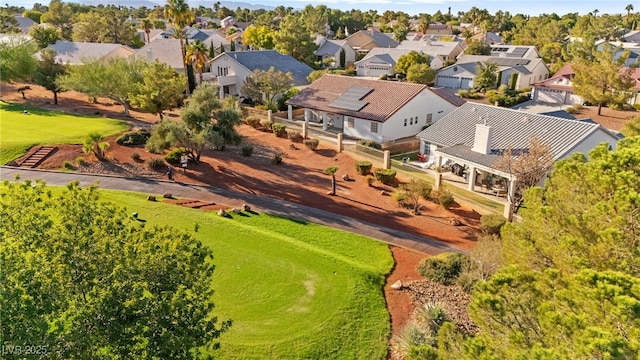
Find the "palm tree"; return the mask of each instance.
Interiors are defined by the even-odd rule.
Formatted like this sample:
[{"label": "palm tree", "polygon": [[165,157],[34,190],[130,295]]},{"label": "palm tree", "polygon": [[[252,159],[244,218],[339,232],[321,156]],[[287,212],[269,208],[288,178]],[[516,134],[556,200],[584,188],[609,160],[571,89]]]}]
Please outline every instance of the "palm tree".
[{"label": "palm tree", "polygon": [[593,13],[594,18],[597,18],[597,13],[598,15],[599,11],[598,9],[594,9],[592,13]]},{"label": "palm tree", "polygon": [[144,30],[144,31],[146,35],[146,40],[145,38],[147,45],[150,41],[150,33],[152,28],[153,30],[153,22],[152,20],[148,18],[144,18],[141,22],[141,29]]},{"label": "palm tree", "polygon": [[186,61],[192,64],[198,73],[199,75],[200,84],[204,83],[203,82],[203,71],[206,64],[209,58],[207,46],[199,40],[195,40],[195,42],[186,46]]},{"label": "palm tree", "polygon": [[330,167],[325,170],[325,174],[333,176],[332,177],[332,191],[328,194],[332,195],[336,195],[336,183],[335,174],[338,170],[338,167],[334,166],[332,167]]},{"label": "palm tree", "polygon": [[[167,4],[164,10],[164,16],[167,20],[169,24],[175,27],[174,36],[178,38],[180,42],[180,44],[184,70],[186,75],[187,67],[185,45],[185,30],[186,26],[192,24],[195,18],[195,17],[189,6],[185,0],[167,0]],[[190,93],[188,77],[189,76],[185,76],[186,80],[186,95]]]},{"label": "palm tree", "polygon": [[627,11],[627,18],[626,16],[627,27],[629,24],[630,12],[633,11],[634,8],[632,4],[628,4],[625,8]]}]

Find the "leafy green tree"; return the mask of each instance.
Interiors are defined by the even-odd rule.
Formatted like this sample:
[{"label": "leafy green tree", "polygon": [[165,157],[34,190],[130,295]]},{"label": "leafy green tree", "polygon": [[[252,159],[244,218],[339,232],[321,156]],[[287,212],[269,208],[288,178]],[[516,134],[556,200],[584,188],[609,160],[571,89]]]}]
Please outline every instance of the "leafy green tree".
[{"label": "leafy green tree", "polygon": [[290,14],[281,21],[279,30],[275,32],[274,36],[275,48],[280,53],[292,56],[296,59],[309,65],[313,64],[315,60],[314,52],[317,48],[313,40],[311,33],[307,28],[306,25],[301,18]]},{"label": "leafy green tree", "polygon": [[315,70],[310,73],[307,78],[310,84],[311,83],[325,75],[330,73],[330,70],[328,69],[325,69],[321,70]]},{"label": "leafy green tree", "polygon": [[177,122],[169,120],[163,120],[154,127],[151,137],[147,143],[147,147],[150,151],[159,152],[169,147],[174,146],[185,149],[189,157],[195,162],[199,162],[203,150],[210,148],[221,149],[230,144],[238,144],[241,139],[237,132],[235,127],[241,123],[241,114],[229,103],[223,105],[218,98],[218,87],[204,83],[198,86],[181,112],[181,121]]},{"label": "leafy green tree", "polygon": [[26,10],[22,13],[22,17],[24,18],[28,18],[32,20],[36,23],[39,24],[43,13],[41,11],[35,10]]},{"label": "leafy green tree", "polygon": [[216,340],[230,325],[230,321],[219,323],[213,313],[212,290],[212,252],[189,234],[166,227],[144,227],[127,215],[126,210],[102,200],[96,187],[82,187],[73,182],[55,197],[42,182],[9,183],[5,181],[2,186],[4,196],[0,197],[0,215],[4,222],[0,234],[0,260],[3,265],[0,274],[0,302],[3,339],[15,344],[36,344],[44,346],[57,358],[75,359],[104,358],[138,359],[147,358],[196,359],[205,351],[219,346]]},{"label": "leafy green tree", "polygon": [[37,61],[33,55],[37,50],[35,44],[28,42],[24,42],[15,38],[10,38],[9,41],[0,43],[0,80],[7,82],[26,81],[32,78],[38,66]]},{"label": "leafy green tree", "polygon": [[267,71],[257,69],[249,76],[245,78],[244,84],[241,90],[241,94],[256,101],[262,100],[265,106],[269,109],[277,111],[277,101],[276,97],[282,94],[288,90],[293,86],[293,77],[291,73],[284,73],[277,71],[273,66]]},{"label": "leafy green tree", "polygon": [[[181,57],[183,61],[183,67],[187,72],[187,65],[185,43],[185,36],[184,29],[193,22],[195,18],[186,0],[167,0],[167,4],[164,10],[164,16],[167,20],[169,24],[175,27],[174,37],[175,37],[179,40],[181,49]],[[189,86],[188,77],[185,82],[186,95],[190,94],[190,86]]]},{"label": "leafy green tree", "polygon": [[113,5],[108,5],[102,12],[106,22],[106,39],[110,42],[131,46],[134,42],[134,38],[137,37],[135,29],[132,22],[128,18],[128,13],[125,8],[117,7]]},{"label": "leafy green tree", "polygon": [[397,62],[395,66],[395,71],[398,73],[404,74],[406,75],[409,68],[410,67],[415,64],[426,64],[428,67],[430,64],[430,58],[429,56],[413,50],[399,57]]},{"label": "leafy green tree", "polygon": [[404,201],[408,203],[411,207],[415,215],[419,213],[423,205],[423,201],[429,199],[431,193],[432,187],[430,184],[423,180],[414,180],[400,186],[400,190],[404,192]]},{"label": "leafy green tree", "polygon": [[112,58],[105,62],[94,61],[83,65],[73,66],[69,67],[67,74],[58,78],[58,84],[62,89],[69,90],[74,90],[88,95],[92,97],[103,97],[108,98],[123,106],[125,116],[129,116],[129,102],[132,96],[137,94],[138,86],[143,80],[143,69],[149,65],[145,60],[138,58],[125,59],[123,58]]},{"label": "leafy green tree", "polygon": [[34,25],[29,30],[29,34],[36,43],[39,49],[43,49],[50,45],[55,44],[61,37],[59,30],[54,27],[46,25]]},{"label": "leafy green tree", "polygon": [[640,116],[637,116],[633,118],[626,121],[621,131],[622,134],[626,137],[640,136]]},{"label": "leafy green tree", "polygon": [[154,114],[158,114],[161,120],[163,120],[163,111],[173,109],[179,105],[183,97],[184,75],[176,73],[174,69],[167,64],[155,61],[143,70],[142,78],[142,82],[138,84],[138,87],[131,99],[131,103],[145,111]]},{"label": "leafy green tree", "polygon": [[436,71],[426,64],[413,64],[408,68],[407,73],[407,81],[420,84],[428,84],[433,82],[436,76]]},{"label": "leafy green tree", "polygon": [[84,141],[83,146],[83,152],[88,153],[93,153],[99,161],[105,159],[105,152],[108,148],[110,146],[108,142],[102,140],[104,140],[102,135],[96,132],[91,132],[93,133],[88,134]]},{"label": "leafy green tree", "polygon": [[14,13],[5,8],[0,8],[0,33],[20,33],[21,31],[19,27],[19,23],[15,17]]},{"label": "leafy green tree", "polygon": [[67,73],[66,72],[66,66],[57,62],[56,59],[56,51],[49,49],[43,49],[41,53],[41,59],[38,63],[38,67],[35,74],[35,82],[53,93],[54,99],[54,104],[58,105],[58,93],[64,90],[57,84],[57,78]]},{"label": "leafy green tree", "polygon": [[626,61],[631,53],[627,50],[623,51],[619,56],[615,55],[622,50],[609,44],[603,44],[602,50],[594,52],[594,59],[575,59],[572,65],[575,76],[572,81],[574,92],[579,95],[587,102],[598,105],[598,115],[600,115],[602,106],[606,104],[614,103],[621,104],[625,102],[629,95],[629,91],[636,81],[631,76],[633,69],[629,68],[623,69]]},{"label": "leafy green tree", "polygon": [[325,170],[325,174],[330,175],[332,179],[332,189],[330,193],[330,195],[336,195],[336,182],[335,175],[339,168],[335,166],[333,166],[326,169]]},{"label": "leafy green tree", "polygon": [[152,20],[148,18],[143,18],[140,23],[140,27],[145,33],[145,43],[149,43],[150,41],[150,34],[151,30],[155,27]]},{"label": "leafy green tree", "polygon": [[209,59],[208,54],[208,50],[205,44],[199,40],[195,40],[192,44],[188,44],[186,47],[186,54],[187,62],[191,64],[195,69],[199,76],[200,83],[203,83],[203,75],[204,69]]},{"label": "leafy green tree", "polygon": [[399,26],[394,28],[393,29],[393,37],[395,41],[399,43],[407,39],[408,29],[408,28],[403,26]]},{"label": "leafy green tree", "polygon": [[60,0],[52,0],[49,5],[48,11],[42,15],[41,22],[53,26],[59,30],[62,39],[68,40],[72,40],[73,20],[73,13],[70,6]]},{"label": "leafy green tree", "polygon": [[483,63],[478,63],[476,70],[477,73],[474,82],[474,87],[477,89],[482,89],[495,88],[498,80],[497,68],[497,64],[490,61]]},{"label": "leafy green tree", "polygon": [[74,41],[83,42],[92,42],[96,43],[100,42],[104,42],[108,35],[107,22],[104,15],[93,11],[90,12],[78,14],[74,25],[73,38]]},{"label": "leafy green tree", "polygon": [[470,55],[491,55],[491,48],[489,45],[482,41],[478,40],[472,40],[468,45],[464,52],[465,54]]},{"label": "leafy green tree", "polygon": [[263,26],[249,26],[242,34],[242,42],[253,49],[274,49],[274,35],[275,31],[270,28],[266,26],[262,25]]}]

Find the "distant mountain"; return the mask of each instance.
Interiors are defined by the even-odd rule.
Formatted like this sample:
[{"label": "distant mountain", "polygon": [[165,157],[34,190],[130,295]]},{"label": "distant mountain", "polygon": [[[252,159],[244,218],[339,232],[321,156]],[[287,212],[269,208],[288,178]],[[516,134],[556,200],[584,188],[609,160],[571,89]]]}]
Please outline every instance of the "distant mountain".
[{"label": "distant mountain", "polygon": [[[138,8],[144,6],[148,8],[152,8],[166,4],[166,1],[160,0],[75,0],[71,2],[74,2],[87,5],[99,6],[97,5],[112,5]],[[235,11],[239,7],[243,9],[256,10],[261,9],[272,10],[276,7],[265,5],[253,4],[245,2],[227,1],[220,1],[220,5]],[[214,0],[187,0],[190,7],[195,8],[202,6],[209,8],[213,8]],[[34,3],[39,2],[43,4],[48,4],[48,1],[36,0],[15,0],[14,6],[22,6],[28,9],[32,8]]]},{"label": "distant mountain", "polygon": [[[242,9],[256,10],[260,9],[271,10],[275,9],[275,7],[266,5],[246,3],[247,2],[225,1],[220,1],[220,6],[230,9],[235,11],[239,6]],[[213,4],[217,1],[209,0],[189,0],[188,2],[191,7],[196,8],[202,5],[203,7],[213,8]]]}]

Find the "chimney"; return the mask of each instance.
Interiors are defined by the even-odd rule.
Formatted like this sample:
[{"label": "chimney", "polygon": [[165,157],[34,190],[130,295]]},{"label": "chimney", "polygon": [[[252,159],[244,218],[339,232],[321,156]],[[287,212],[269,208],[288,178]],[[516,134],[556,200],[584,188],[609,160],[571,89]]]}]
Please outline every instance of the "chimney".
[{"label": "chimney", "polygon": [[472,150],[479,153],[487,155],[491,152],[492,131],[492,127],[486,124],[476,124],[475,136]]}]

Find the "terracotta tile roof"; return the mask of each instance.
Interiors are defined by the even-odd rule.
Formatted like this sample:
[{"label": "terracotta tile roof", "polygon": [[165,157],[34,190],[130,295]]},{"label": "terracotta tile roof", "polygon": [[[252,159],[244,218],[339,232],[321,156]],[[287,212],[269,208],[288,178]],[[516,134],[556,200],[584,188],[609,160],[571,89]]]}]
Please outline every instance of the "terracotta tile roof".
[{"label": "terracotta tile roof", "polygon": [[[336,75],[324,75],[285,103],[290,105],[322,111],[369,120],[384,122],[413,98],[423,91],[432,91],[428,86],[419,84],[371,79]],[[368,103],[358,111],[335,108],[328,105],[353,87],[368,88],[373,90],[360,100]],[[453,101],[457,101],[442,93],[434,91],[439,96],[457,106]]]}]

